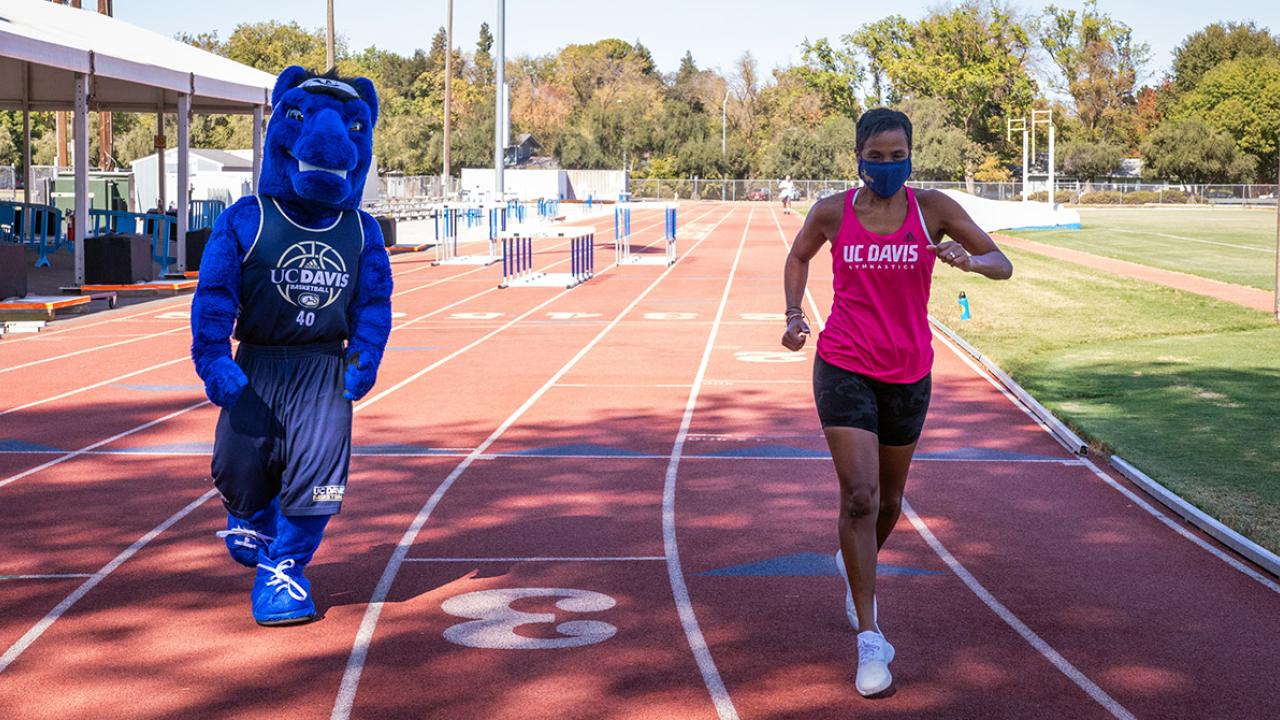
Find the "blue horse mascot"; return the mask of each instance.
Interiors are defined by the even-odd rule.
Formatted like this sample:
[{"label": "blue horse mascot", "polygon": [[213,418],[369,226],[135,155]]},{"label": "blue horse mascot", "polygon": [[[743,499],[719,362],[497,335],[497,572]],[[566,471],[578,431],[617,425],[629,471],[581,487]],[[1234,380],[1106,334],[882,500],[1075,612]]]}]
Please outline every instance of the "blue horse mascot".
[{"label": "blue horse mascot", "polygon": [[[220,532],[234,560],[257,570],[250,597],[253,617],[260,625],[288,625],[313,621],[317,613],[310,584],[303,572],[321,542],[328,519],[340,510],[347,482],[351,446],[352,406],[373,388],[391,328],[392,277],[378,222],[359,208],[372,158],[373,131],[378,115],[378,98],[371,80],[315,73],[296,66],[285,69],[275,83],[258,194],[241,198],[218,218],[205,250],[191,314],[193,361],[210,400],[221,408],[210,469],[228,514],[227,529]],[[240,341],[234,360],[231,355],[230,337]]]}]

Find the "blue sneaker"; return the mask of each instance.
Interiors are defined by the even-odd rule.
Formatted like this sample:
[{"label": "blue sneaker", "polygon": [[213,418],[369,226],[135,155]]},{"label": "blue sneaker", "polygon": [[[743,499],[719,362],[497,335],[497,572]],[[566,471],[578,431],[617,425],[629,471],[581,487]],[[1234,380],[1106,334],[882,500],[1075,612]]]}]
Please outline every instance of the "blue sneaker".
[{"label": "blue sneaker", "polygon": [[276,532],[278,512],[278,501],[274,498],[267,507],[243,519],[228,512],[227,530],[216,532],[217,537],[224,538],[230,555],[237,563],[251,568],[257,566],[260,552],[273,540]]},{"label": "blue sneaker", "polygon": [[310,561],[322,538],[329,516],[291,517],[280,515],[277,536],[264,550],[256,563],[257,572],[251,594],[252,613],[257,624],[268,626],[292,625],[309,622],[316,618],[317,612],[312,596],[311,583],[303,576],[303,570]]}]

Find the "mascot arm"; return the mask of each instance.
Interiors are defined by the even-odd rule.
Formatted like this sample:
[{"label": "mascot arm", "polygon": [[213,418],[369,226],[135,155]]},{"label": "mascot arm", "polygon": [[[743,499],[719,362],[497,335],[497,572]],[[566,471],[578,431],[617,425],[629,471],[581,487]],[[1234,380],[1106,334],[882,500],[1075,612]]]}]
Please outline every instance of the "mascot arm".
[{"label": "mascot arm", "polygon": [[191,352],[197,374],[204,381],[206,394],[213,403],[222,407],[229,407],[234,404],[247,384],[247,377],[231,357],[230,340],[239,310],[241,266],[245,253],[244,240],[253,241],[259,222],[260,211],[255,199],[250,196],[242,198],[221,214],[215,224],[201,259],[199,281],[191,309],[192,344]]},{"label": "mascot arm", "polygon": [[393,284],[389,259],[377,221],[369,214],[361,211],[360,216],[365,240],[361,255],[356,294],[349,308],[350,339],[348,345],[344,397],[356,402],[364,397],[374,385],[391,329],[391,296]]}]

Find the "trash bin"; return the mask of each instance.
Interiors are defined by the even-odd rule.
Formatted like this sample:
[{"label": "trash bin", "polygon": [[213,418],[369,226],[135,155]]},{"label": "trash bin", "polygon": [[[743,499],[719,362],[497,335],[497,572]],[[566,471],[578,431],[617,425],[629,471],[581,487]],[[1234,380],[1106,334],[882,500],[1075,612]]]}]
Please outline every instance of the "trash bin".
[{"label": "trash bin", "polygon": [[0,241],[0,299],[25,297],[28,291],[27,280],[27,272],[23,245],[14,242]]}]

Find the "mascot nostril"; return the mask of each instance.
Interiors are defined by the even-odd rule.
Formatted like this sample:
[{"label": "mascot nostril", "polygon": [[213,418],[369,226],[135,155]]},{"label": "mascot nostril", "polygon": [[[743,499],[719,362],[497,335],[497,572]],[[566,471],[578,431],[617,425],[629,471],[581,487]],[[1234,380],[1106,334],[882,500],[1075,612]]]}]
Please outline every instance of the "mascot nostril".
[{"label": "mascot nostril", "polygon": [[[220,407],[210,474],[228,512],[226,530],[219,531],[233,559],[256,570],[250,603],[254,619],[261,625],[288,625],[311,621],[317,614],[310,583],[302,572],[320,545],[329,517],[338,512],[344,499],[351,446],[352,402],[362,399],[373,387],[391,328],[391,271],[378,222],[359,208],[372,158],[372,133],[379,112],[375,86],[366,78],[345,79],[290,66],[276,80],[257,194],[241,198],[218,218],[203,255],[191,315],[193,360],[211,401]],[[240,343],[233,360],[229,347],[232,336]]]}]

